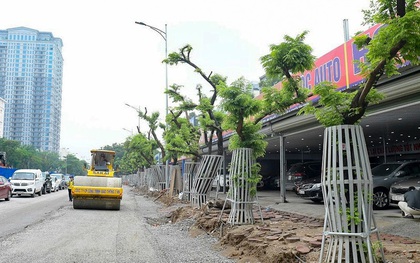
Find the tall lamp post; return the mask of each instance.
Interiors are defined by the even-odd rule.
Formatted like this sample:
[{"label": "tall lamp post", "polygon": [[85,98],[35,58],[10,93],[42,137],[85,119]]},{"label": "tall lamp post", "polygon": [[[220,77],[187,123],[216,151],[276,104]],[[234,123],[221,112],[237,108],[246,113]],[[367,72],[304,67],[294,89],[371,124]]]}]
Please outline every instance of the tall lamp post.
[{"label": "tall lamp post", "polygon": [[[165,29],[164,31],[160,29],[150,25],[146,24],[143,22],[139,22],[135,21],[135,23],[149,28],[158,33],[165,41],[165,59],[169,58],[168,57],[167,44],[167,24],[165,24]],[[169,162],[167,159],[166,164],[165,172],[166,182],[166,188],[169,188]],[[166,62],[165,64],[165,90],[169,89],[168,88],[168,66]],[[168,94],[166,94],[165,99],[165,121],[168,114]]]},{"label": "tall lamp post", "polygon": [[[168,56],[167,45],[167,24],[165,24],[165,29],[164,31],[160,29],[150,25],[146,24],[142,22],[138,22],[136,21],[135,23],[140,25],[148,27],[159,34],[165,41],[165,58],[166,60]],[[166,91],[168,88],[168,67],[166,63],[165,64],[165,85]],[[168,115],[168,94],[166,94],[165,99],[165,114]]]},{"label": "tall lamp post", "polygon": [[125,105],[135,110],[136,110],[136,111],[138,114],[138,124],[137,129],[139,134],[141,133],[140,128],[140,123],[141,119],[139,115],[140,111],[140,107],[139,105],[138,109],[135,107],[126,103],[125,104]]},{"label": "tall lamp post", "polygon": [[132,130],[130,131],[129,129],[123,128],[122,129],[128,132],[133,136],[133,131]]}]

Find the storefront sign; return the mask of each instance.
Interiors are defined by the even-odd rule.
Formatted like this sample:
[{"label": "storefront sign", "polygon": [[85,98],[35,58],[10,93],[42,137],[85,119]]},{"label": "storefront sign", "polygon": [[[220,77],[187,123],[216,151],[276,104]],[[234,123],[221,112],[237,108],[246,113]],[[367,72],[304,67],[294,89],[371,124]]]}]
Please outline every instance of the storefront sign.
[{"label": "storefront sign", "polygon": [[419,153],[420,151],[420,142],[410,142],[408,143],[404,143],[391,145],[387,145],[384,149],[384,147],[376,147],[368,148],[368,152],[370,157],[376,156],[380,156],[384,155],[384,151],[386,151],[386,155],[402,154],[406,154]]}]

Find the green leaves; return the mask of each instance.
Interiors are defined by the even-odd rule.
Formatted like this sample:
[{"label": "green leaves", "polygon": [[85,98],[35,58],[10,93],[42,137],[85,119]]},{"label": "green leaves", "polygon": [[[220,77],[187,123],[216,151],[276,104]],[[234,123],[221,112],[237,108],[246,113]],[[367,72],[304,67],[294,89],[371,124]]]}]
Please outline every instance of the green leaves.
[{"label": "green leaves", "polygon": [[270,45],[271,52],[260,59],[269,79],[268,84],[273,79],[278,79],[282,80],[282,84],[281,88],[270,86],[266,86],[262,88],[263,97],[262,104],[262,109],[256,117],[256,122],[260,121],[266,116],[276,113],[279,114],[283,113],[292,105],[305,102],[309,92],[310,91],[302,87],[299,74],[313,67],[315,58],[311,53],[312,49],[309,45],[305,44],[304,41],[308,31],[305,31],[294,38],[286,35],[283,42],[278,45]]},{"label": "green leaves", "polygon": [[263,105],[261,100],[254,99],[252,92],[252,85],[242,77],[234,82],[229,86],[223,83],[217,86],[218,92],[222,99],[221,104],[222,109],[227,112],[226,116],[222,123],[222,130],[234,130],[236,133],[231,136],[229,140],[229,149],[232,150],[239,148],[252,148],[255,159],[256,158],[264,155],[267,143],[264,139],[265,136],[259,132],[261,128],[261,124],[252,122],[252,118],[260,113]]},{"label": "green leaves", "polygon": [[[336,90],[336,86],[329,82],[322,82],[315,87],[314,92],[315,95],[319,95],[319,100],[316,107],[311,103],[309,103],[302,108],[297,114],[314,114],[317,120],[323,125],[327,127],[343,124],[346,117],[350,117],[360,113],[360,108],[351,107],[351,104],[354,98],[358,93],[358,91],[349,92]],[[369,103],[378,103],[384,96],[375,89],[372,89],[366,100]]]},{"label": "green leaves", "polygon": [[308,32],[309,31],[305,31],[293,38],[288,35],[284,36],[284,41],[278,45],[270,45],[270,53],[260,58],[262,65],[265,70],[266,74],[270,77],[278,77],[282,78],[284,76],[288,77],[292,74],[302,72],[313,67],[315,58],[312,54],[312,48],[308,45],[304,43],[305,38]]},{"label": "green leaves", "polygon": [[260,110],[260,101],[253,98],[252,89],[252,85],[242,77],[234,82],[229,86],[224,83],[217,86],[219,94],[222,99],[221,103],[221,107],[231,115],[229,118],[236,120],[240,118],[252,116]]},{"label": "green leaves", "polygon": [[155,140],[149,140],[145,135],[140,133],[135,135],[127,140],[124,144],[125,153],[120,164],[121,168],[126,171],[133,172],[137,171],[138,168],[145,167],[149,167],[156,163],[154,156],[157,152],[157,144]]},{"label": "green leaves", "polygon": [[176,160],[180,157],[179,155],[191,156],[194,158],[198,158],[199,143],[200,133],[198,127],[197,127],[190,123],[189,119],[180,116],[182,114],[174,114],[171,110],[171,114],[167,115],[167,123],[168,127],[165,133],[166,151],[167,149],[170,159]]}]

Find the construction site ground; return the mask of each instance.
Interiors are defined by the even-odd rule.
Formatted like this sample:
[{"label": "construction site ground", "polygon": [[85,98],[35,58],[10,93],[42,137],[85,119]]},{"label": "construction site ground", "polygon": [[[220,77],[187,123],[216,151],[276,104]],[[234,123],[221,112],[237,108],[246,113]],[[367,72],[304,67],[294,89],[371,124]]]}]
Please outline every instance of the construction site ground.
[{"label": "construction site ground", "polygon": [[[279,203],[279,191],[260,192],[258,201],[262,214],[262,221],[258,205],[254,206],[254,212],[255,224],[249,225],[231,226],[226,223],[230,210],[228,205],[222,212],[225,194],[212,192],[209,197],[207,204],[201,208],[192,208],[188,201],[180,200],[178,195],[171,196],[165,191],[150,191],[140,188],[132,188],[136,193],[146,196],[151,200],[162,204],[163,218],[155,224],[173,224],[188,219],[194,219],[194,224],[188,229],[190,236],[209,235],[217,237],[219,241],[214,249],[225,256],[241,263],[272,262],[290,263],[294,262],[303,263],[318,262],[322,242],[324,210],[323,204],[316,204],[296,196],[291,193],[287,193],[287,203]],[[378,229],[386,263],[420,263],[420,218],[412,219],[404,219],[398,210],[394,208],[386,211],[380,211],[375,217],[376,225]],[[372,234],[372,242],[374,247],[378,247],[376,234]],[[380,259],[379,249],[376,253]]]}]

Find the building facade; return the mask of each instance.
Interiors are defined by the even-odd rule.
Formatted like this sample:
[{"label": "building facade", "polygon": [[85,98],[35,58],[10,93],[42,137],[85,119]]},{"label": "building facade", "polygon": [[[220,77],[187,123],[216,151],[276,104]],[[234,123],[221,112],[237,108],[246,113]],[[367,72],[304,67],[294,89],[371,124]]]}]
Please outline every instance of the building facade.
[{"label": "building facade", "polygon": [[0,138],[3,138],[4,136],[4,114],[5,100],[1,98],[0,99]]},{"label": "building facade", "polygon": [[62,40],[53,36],[51,32],[44,32],[24,27],[17,27],[4,30],[0,30],[0,98],[5,99],[4,118],[4,138],[19,141],[24,145],[31,145],[42,151],[58,152],[60,147],[61,108],[62,102],[62,79],[63,71]]}]

